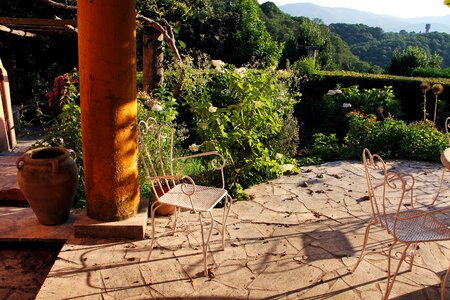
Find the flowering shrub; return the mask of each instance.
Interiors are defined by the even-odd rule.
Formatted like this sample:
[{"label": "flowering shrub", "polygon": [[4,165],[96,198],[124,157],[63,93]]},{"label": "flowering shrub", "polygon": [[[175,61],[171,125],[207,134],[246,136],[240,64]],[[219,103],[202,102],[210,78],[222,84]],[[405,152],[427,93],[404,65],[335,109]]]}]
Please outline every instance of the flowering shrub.
[{"label": "flowering shrub", "polygon": [[323,101],[321,102],[323,114],[322,132],[327,133],[336,132],[337,136],[342,139],[346,133],[348,128],[347,113],[352,110],[357,110],[367,114],[373,114],[382,119],[392,116],[398,117],[400,113],[400,106],[398,101],[395,97],[391,87],[386,86],[381,89],[365,89],[361,90],[355,85],[348,88],[342,88],[338,85],[335,90],[329,90],[327,94],[323,96]]},{"label": "flowering shrub", "polygon": [[79,104],[79,90],[78,73],[75,69],[73,72],[61,75],[55,78],[52,90],[46,94],[49,106],[56,108],[57,116],[48,122],[41,121],[44,126],[45,134],[44,138],[34,146],[56,146],[63,147],[74,150],[77,156],[77,163],[79,180],[75,200],[75,206],[84,206],[84,187],[82,147],[81,128],[81,112]]},{"label": "flowering shrub", "polygon": [[317,156],[326,161],[330,160],[334,160],[340,157],[340,152],[339,141],[335,134],[325,135],[321,133],[317,133],[312,136],[313,142],[310,148],[309,154],[313,156]]},{"label": "flowering shrub", "polygon": [[392,117],[388,117],[383,120],[379,121],[376,116],[372,114],[367,115],[354,111],[348,114],[349,120],[349,130],[344,140],[346,150],[342,151],[352,158],[360,158],[363,148],[368,148],[374,153],[378,153],[384,157],[399,158],[406,158],[407,154],[403,148],[404,139],[408,132],[407,124],[403,121],[393,119]]},{"label": "flowering shrub", "polygon": [[[397,158],[419,160],[439,161],[440,154],[448,145],[448,141],[445,135],[433,126],[432,122],[428,120],[406,124],[406,122],[388,117],[383,120],[377,120],[376,115],[366,115],[355,111],[348,114],[349,118],[349,130],[344,139],[343,145],[339,146],[335,135],[326,136],[322,134],[315,135],[312,150],[312,154],[317,155],[324,159],[349,158],[360,159],[363,148],[369,148],[371,152],[380,154],[383,158]],[[334,157],[329,157],[330,153],[335,153]],[[316,148],[323,151],[315,151]]]},{"label": "flowering shrub", "polygon": [[192,69],[187,72],[184,89],[184,98],[191,115],[193,134],[193,140],[201,151],[217,150],[227,158],[228,184],[234,195],[238,196],[243,188],[262,181],[282,175],[284,169],[294,169],[289,166],[279,166],[292,164],[285,161],[281,162],[276,159],[277,152],[291,158],[298,142],[298,136],[296,122],[292,116],[294,101],[288,93],[287,86],[280,81],[274,71],[260,70],[254,70],[242,68],[236,69],[218,64],[215,70],[198,70]]},{"label": "flowering shrub", "polygon": [[402,151],[407,156],[404,158],[423,160],[439,161],[440,155],[445,148],[448,147],[448,140],[445,134],[437,130],[432,121],[426,120],[424,121],[409,123],[407,134],[403,140],[402,147]]},{"label": "flowering shrub", "polygon": [[57,76],[54,80],[52,89],[45,94],[47,100],[48,106],[53,107],[62,108],[65,104],[74,103],[79,103],[79,84],[78,73],[76,69],[72,72],[66,73],[62,75]]},{"label": "flowering shrub", "polygon": [[151,117],[155,118],[159,123],[172,124],[175,120],[178,114],[176,109],[178,105],[175,98],[174,100],[171,90],[169,91],[163,87],[153,89],[151,95],[144,91],[139,91],[137,95],[137,99],[139,100],[138,120],[145,120]]}]

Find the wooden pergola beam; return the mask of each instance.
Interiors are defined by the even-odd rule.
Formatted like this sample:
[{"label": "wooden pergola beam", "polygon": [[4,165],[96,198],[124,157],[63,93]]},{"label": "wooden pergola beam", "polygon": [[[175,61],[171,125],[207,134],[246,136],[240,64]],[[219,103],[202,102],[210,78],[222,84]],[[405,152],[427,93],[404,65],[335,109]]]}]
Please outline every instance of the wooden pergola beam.
[{"label": "wooden pergola beam", "polygon": [[44,26],[66,26],[68,25],[73,26],[77,26],[77,21],[75,20],[66,20],[50,19],[28,18],[18,18],[4,17],[0,17],[0,24],[13,25],[23,25]]},{"label": "wooden pergola beam", "polygon": [[13,29],[3,25],[0,25],[0,31],[2,31],[10,33],[14,35],[25,37],[35,37],[35,34],[33,33],[28,32],[20,30]]},{"label": "wooden pergola beam", "polygon": [[43,2],[51,5],[55,7],[60,9],[71,10],[77,10],[77,6],[67,5],[54,1],[50,0],[40,0]]}]

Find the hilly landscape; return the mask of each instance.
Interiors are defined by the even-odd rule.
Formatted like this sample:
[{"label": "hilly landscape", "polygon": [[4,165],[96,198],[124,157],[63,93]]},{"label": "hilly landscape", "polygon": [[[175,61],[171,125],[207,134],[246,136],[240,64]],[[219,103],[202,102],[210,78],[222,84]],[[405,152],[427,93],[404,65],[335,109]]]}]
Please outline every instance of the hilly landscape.
[{"label": "hilly landscape", "polygon": [[450,33],[450,14],[446,16],[440,17],[403,18],[386,15],[380,15],[348,8],[334,8],[320,6],[310,3],[297,3],[278,6],[282,11],[292,16],[297,17],[303,16],[312,19],[320,19],[327,25],[334,23],[363,24],[372,27],[380,27],[386,32],[398,32],[403,31],[421,33],[425,32],[425,24],[431,24],[431,31]]}]

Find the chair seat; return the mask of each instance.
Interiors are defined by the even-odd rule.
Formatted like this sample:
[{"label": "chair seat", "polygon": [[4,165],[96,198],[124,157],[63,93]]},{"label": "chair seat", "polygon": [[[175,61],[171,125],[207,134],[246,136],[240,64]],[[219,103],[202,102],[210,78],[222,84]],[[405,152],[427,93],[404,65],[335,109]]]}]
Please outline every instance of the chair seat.
[{"label": "chair seat", "polygon": [[[195,185],[196,190],[194,194],[190,196],[191,200],[190,200],[188,195],[184,194],[182,190],[182,184],[178,184],[158,199],[161,204],[166,204],[175,206],[181,208],[193,210],[192,209],[191,199],[194,204],[195,210],[203,212],[209,211],[220,201],[227,195],[227,191],[225,189]],[[193,185],[189,184],[186,184],[184,190],[189,193],[192,192]]]},{"label": "chair seat", "polygon": [[[395,233],[398,240],[405,242],[416,242],[437,241],[450,239],[450,230],[447,225],[429,214],[418,216],[421,214],[427,213],[427,211],[416,209],[413,209],[399,213],[399,218],[407,218],[416,216],[418,217],[406,220],[397,220],[396,229]],[[392,233],[394,232],[394,225],[395,213],[386,215],[388,231]]]}]

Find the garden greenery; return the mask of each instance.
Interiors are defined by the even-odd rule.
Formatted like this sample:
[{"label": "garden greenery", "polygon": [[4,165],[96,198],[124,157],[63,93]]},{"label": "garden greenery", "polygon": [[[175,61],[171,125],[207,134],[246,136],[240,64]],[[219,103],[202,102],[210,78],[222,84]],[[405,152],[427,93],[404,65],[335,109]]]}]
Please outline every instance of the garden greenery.
[{"label": "garden greenery", "polygon": [[79,104],[79,88],[78,73],[76,69],[72,71],[56,77],[54,81],[52,89],[46,93],[47,102],[48,106],[57,116],[53,118],[50,116],[42,115],[39,120],[44,127],[45,133],[45,137],[33,146],[38,147],[54,146],[63,147],[74,150],[76,154],[76,159],[78,171],[78,185],[75,197],[74,205],[81,208],[85,203],[84,197],[85,197],[84,185],[82,145],[81,134],[81,112]]},{"label": "garden greenery", "polygon": [[[164,86],[147,93],[142,91],[138,93],[138,121],[153,117],[160,123],[168,124],[176,128],[175,139],[175,156],[182,155],[189,151],[207,151],[216,150],[227,158],[227,187],[234,196],[240,198],[245,197],[242,189],[259,182],[297,171],[296,163],[292,158],[296,152],[299,139],[297,122],[293,115],[293,110],[296,100],[290,96],[288,89],[289,73],[278,73],[273,70],[253,70],[228,66],[220,70],[187,68],[185,83],[180,100],[174,99],[169,87]],[[60,114],[46,126],[46,136],[39,145],[61,146],[74,149],[79,158],[78,163],[80,170],[80,182],[83,183],[80,114],[77,73],[58,76],[52,89],[47,95],[49,104],[60,106]],[[197,175],[201,177],[210,171],[201,160],[194,160],[182,169],[176,166],[177,172]],[[151,188],[144,182],[145,174],[140,171],[141,192],[145,195],[149,194]],[[78,198],[83,199],[83,184],[81,184]],[[147,146],[152,147],[155,141],[149,140]],[[186,110],[191,114],[186,116]]]},{"label": "garden greenery", "polygon": [[[386,87],[379,89],[367,89],[360,91],[356,85],[348,88],[342,88],[338,85],[335,90],[330,90],[323,97],[322,105],[326,116],[324,131],[313,135],[309,153],[311,156],[326,160],[345,159],[354,158],[359,159],[364,148],[369,148],[373,153],[377,153],[386,158],[397,158],[419,160],[439,161],[440,153],[449,145],[446,135],[437,128],[433,122],[426,119],[409,123],[395,118],[401,115],[399,102],[395,97],[391,87]],[[419,87],[424,90],[424,83]]]},{"label": "garden greenery", "polygon": [[[192,62],[186,62],[184,85],[180,97],[174,100],[171,91],[171,75],[168,71],[166,85],[149,92],[138,92],[138,121],[154,117],[158,122],[169,124],[176,128],[175,141],[175,157],[194,152],[217,151],[225,156],[227,163],[226,168],[227,188],[235,198],[244,198],[243,188],[286,174],[298,172],[297,161],[292,158],[296,155],[299,141],[299,125],[294,116],[294,108],[299,100],[299,72],[266,69],[237,68],[217,61],[213,63],[199,60],[195,68]],[[401,114],[400,105],[391,87],[360,89],[356,84],[346,88],[337,85],[322,96],[322,100],[318,105],[322,112],[322,131],[316,131],[312,138],[307,157],[299,163],[315,163],[329,160],[355,158],[359,160],[363,147],[388,158],[396,158],[437,161],[441,152],[447,145],[447,137],[428,120],[410,123],[397,119]],[[46,136],[39,145],[61,146],[74,149],[77,153],[80,172],[80,187],[77,199],[83,199],[82,160],[80,114],[77,72],[57,77],[51,92],[47,93],[48,105],[52,105],[58,114],[50,123],[46,123]],[[210,171],[200,159],[194,159],[185,167],[175,167],[176,172],[194,175],[202,180],[211,179]],[[151,190],[143,179],[146,175],[140,172],[142,194],[147,195]],[[150,148],[154,141],[148,140]],[[420,87],[417,95],[420,99]]]},{"label": "garden greenery", "polygon": [[341,143],[335,134],[326,135],[322,134],[314,134],[310,152],[311,155],[320,157],[326,160],[341,159],[359,159],[364,148],[369,148],[373,153],[377,153],[386,158],[396,158],[416,160],[439,161],[440,154],[448,145],[448,140],[445,134],[437,129],[430,120],[413,122],[409,124],[401,120],[396,120],[392,117],[388,117],[383,120],[378,120],[376,116],[372,114],[367,115],[360,112],[354,111],[348,114],[349,124],[349,130]]},{"label": "garden greenery", "polygon": [[380,89],[373,88],[369,89],[361,89],[356,85],[346,88],[342,88],[338,84],[334,90],[330,90],[324,95],[320,104],[321,108],[323,121],[321,124],[322,131],[326,133],[335,132],[339,138],[343,138],[348,129],[347,113],[353,110],[361,111],[369,114],[373,114],[382,119],[388,116],[398,116],[401,114],[399,101],[395,97],[391,86],[386,86]]},{"label": "garden greenery", "polygon": [[231,66],[219,67],[215,70],[201,70],[192,68],[187,71],[184,88],[184,106],[190,111],[192,120],[193,142],[198,145],[201,151],[210,151],[215,150],[224,155],[228,161],[227,168],[228,187],[235,196],[242,196],[242,189],[265,180],[278,177],[290,167],[295,168],[295,164],[288,159],[295,154],[298,141],[298,126],[293,114],[293,108],[296,101],[288,92],[288,87],[275,71],[267,70],[258,70],[242,68],[237,69]]}]

